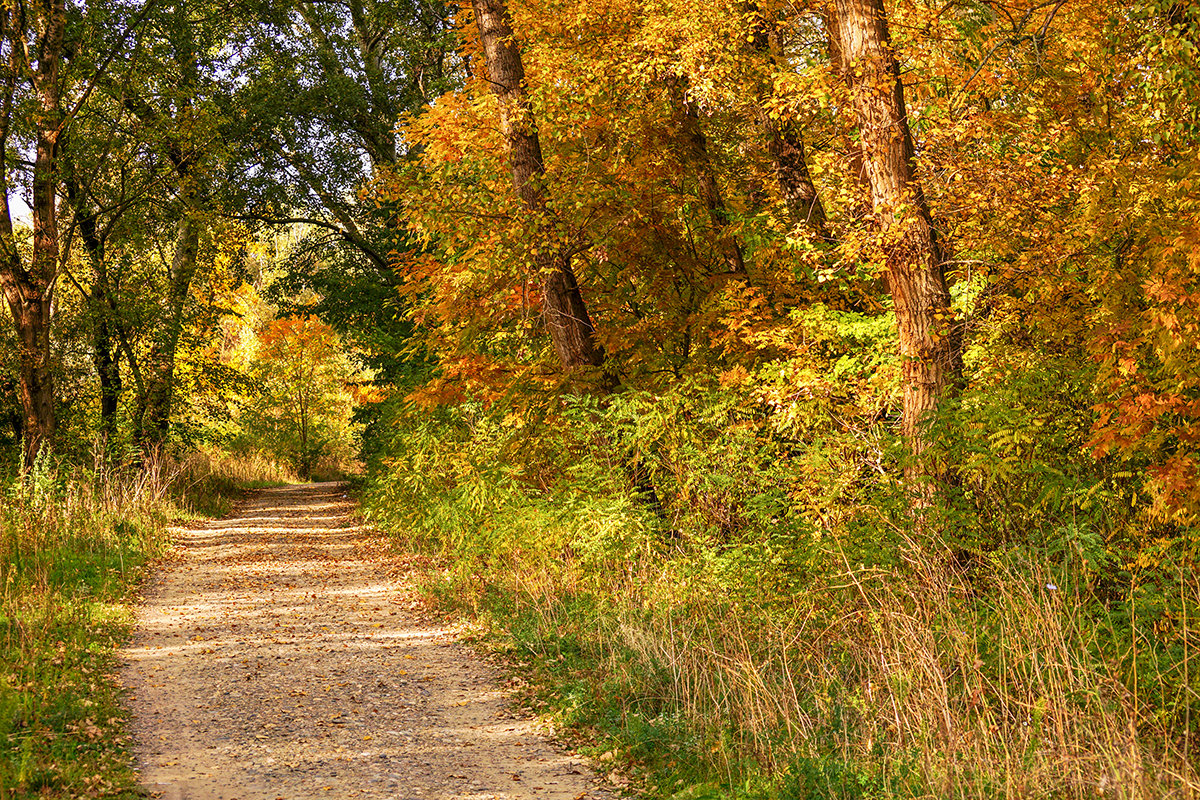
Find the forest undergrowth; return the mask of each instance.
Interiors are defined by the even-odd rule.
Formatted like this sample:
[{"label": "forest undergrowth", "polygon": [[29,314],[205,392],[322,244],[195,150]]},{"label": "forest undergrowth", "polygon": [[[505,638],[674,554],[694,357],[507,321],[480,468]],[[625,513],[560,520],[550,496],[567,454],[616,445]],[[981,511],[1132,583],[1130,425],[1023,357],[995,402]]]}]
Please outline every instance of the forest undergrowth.
[{"label": "forest undergrowth", "polygon": [[919,526],[901,479],[902,450],[886,427],[848,431],[761,401],[748,389],[693,382],[661,394],[632,392],[523,413],[468,405],[397,415],[395,439],[377,465],[365,501],[372,519],[404,541],[446,557],[429,588],[446,606],[475,615],[497,645],[532,670],[531,705],[585,738],[606,767],[660,798],[1112,798],[1196,797],[1200,787],[1191,743],[1197,735],[1195,646],[1200,585],[1192,569],[1194,532],[1152,527],[1124,466],[1081,456],[1070,385],[1046,380],[1037,403],[1014,402],[1028,385],[997,395],[969,394],[939,424],[938,442],[969,455]]},{"label": "forest undergrowth", "polygon": [[127,749],[126,718],[115,677],[115,649],[125,641],[133,621],[132,605],[148,562],[170,554],[170,526],[180,520],[224,514],[245,488],[288,482],[293,476],[263,457],[234,458],[214,453],[196,452],[180,459],[163,455],[115,464],[98,457],[87,467],[57,465],[45,458],[23,476],[5,479],[0,516],[0,798],[142,797]]}]

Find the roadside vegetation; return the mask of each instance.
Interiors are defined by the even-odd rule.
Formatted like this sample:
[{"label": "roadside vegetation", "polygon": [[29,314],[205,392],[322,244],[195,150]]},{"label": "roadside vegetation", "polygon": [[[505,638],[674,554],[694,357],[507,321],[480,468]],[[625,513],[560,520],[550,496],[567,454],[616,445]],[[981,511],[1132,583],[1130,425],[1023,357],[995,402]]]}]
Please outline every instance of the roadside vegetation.
[{"label": "roadside vegetation", "polygon": [[51,797],[141,797],[130,758],[121,693],[116,677],[116,651],[128,638],[140,585],[149,564],[170,556],[170,526],[205,515],[225,513],[245,488],[286,483],[290,474],[263,460],[216,458],[199,452],[182,461],[161,457],[112,466],[101,461],[88,468],[55,465],[45,458],[23,476],[6,479],[0,519],[0,798]]},{"label": "roadside vegetation", "polygon": [[[631,779],[651,797],[838,798],[943,797],[1191,797],[1200,789],[1191,748],[1197,734],[1196,622],[1200,599],[1190,535],[1146,537],[1147,512],[1115,467],[1077,455],[1078,428],[1072,414],[1047,415],[1038,425],[1009,406],[958,410],[960,427],[1010,444],[979,453],[930,533],[914,530],[907,494],[892,468],[870,470],[871,458],[900,461],[888,433],[807,439],[781,427],[780,411],[759,403],[743,387],[693,386],[671,393],[562,408],[552,425],[532,426],[508,413],[461,408],[452,414],[410,416],[365,495],[370,517],[404,543],[441,557],[427,584],[433,598],[480,621],[492,642],[534,673],[528,701],[585,740],[618,782]],[[635,459],[645,473],[640,488],[631,486],[624,467]]]}]

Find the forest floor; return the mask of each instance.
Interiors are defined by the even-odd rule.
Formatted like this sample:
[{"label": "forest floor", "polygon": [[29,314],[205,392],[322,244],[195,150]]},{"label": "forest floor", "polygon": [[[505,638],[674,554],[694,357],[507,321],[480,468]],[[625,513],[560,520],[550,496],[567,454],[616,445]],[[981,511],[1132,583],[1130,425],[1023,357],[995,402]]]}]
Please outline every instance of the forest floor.
[{"label": "forest floor", "polygon": [[122,655],[136,751],[143,783],[152,795],[171,800],[272,800],[276,798],[525,799],[579,800],[610,797],[581,759],[553,745],[533,722],[512,711],[497,668],[456,640],[450,628],[426,614],[412,586],[412,565],[390,551],[386,540],[355,517],[356,508],[340,484],[312,484],[257,491],[227,519],[205,523],[180,532],[176,558],[164,563],[147,586],[135,636]]}]

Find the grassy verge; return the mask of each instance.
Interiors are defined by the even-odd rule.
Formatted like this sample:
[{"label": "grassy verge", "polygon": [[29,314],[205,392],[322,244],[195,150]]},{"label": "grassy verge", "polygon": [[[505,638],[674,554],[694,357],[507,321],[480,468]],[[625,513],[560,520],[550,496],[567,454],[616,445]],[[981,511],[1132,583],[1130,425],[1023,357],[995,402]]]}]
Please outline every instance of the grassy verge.
[{"label": "grassy verge", "polygon": [[[715,584],[704,586],[695,563],[689,580],[644,566],[628,579],[590,586],[546,563],[538,573],[518,568],[468,573],[446,560],[446,569],[429,574],[427,590],[439,605],[473,617],[489,645],[512,659],[527,704],[594,756],[615,785],[637,787],[647,798],[770,800],[869,800],[889,798],[1187,798],[1200,796],[1200,781],[1187,733],[1196,685],[1183,649],[1195,647],[1196,633],[1189,622],[1169,631],[1158,616],[1130,628],[1128,605],[1104,600],[1093,589],[1029,564],[996,564],[986,574],[987,594],[979,594],[980,575],[969,581],[942,570],[899,574],[854,568],[791,597],[788,607],[732,598]],[[1166,615],[1200,607],[1200,584],[1189,574],[1177,586],[1182,602]]]},{"label": "grassy verge", "polygon": [[[1123,542],[1134,526],[1107,531],[1071,517],[1033,519],[1019,544],[963,554],[963,546],[922,538],[880,512],[886,487],[869,497],[876,506],[847,507],[837,529],[816,527],[794,509],[815,495],[774,491],[778,471],[812,466],[764,456],[756,467],[730,441],[745,430],[685,438],[672,428],[647,450],[658,460],[657,506],[644,500],[606,449],[610,436],[554,443],[528,460],[528,440],[478,416],[461,425],[422,421],[405,433],[364,493],[367,516],[403,543],[440,559],[428,589],[441,605],[475,617],[493,643],[519,661],[530,705],[582,739],[616,783],[638,786],[651,798],[773,800],[889,800],[893,798],[1200,798],[1195,743],[1200,735],[1200,680],[1195,659],[1200,601],[1193,536],[1186,532],[1134,549]],[[974,511],[937,523],[963,541],[981,517]],[[732,454],[726,464],[701,447],[726,447]]]},{"label": "grassy verge", "polygon": [[95,470],[40,469],[7,485],[0,510],[0,798],[140,797],[129,757],[125,718],[115,677],[115,651],[129,634],[136,589],[149,561],[170,548],[169,524],[181,517],[224,513],[244,488],[256,482],[276,482],[282,477],[254,464],[228,462],[213,456],[195,455],[180,463],[153,462],[134,468]]}]

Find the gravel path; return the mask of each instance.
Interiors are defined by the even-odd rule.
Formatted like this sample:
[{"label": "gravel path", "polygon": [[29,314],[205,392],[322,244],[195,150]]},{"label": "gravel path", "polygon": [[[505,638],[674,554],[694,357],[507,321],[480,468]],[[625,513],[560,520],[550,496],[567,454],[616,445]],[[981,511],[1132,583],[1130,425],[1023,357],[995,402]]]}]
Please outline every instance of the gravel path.
[{"label": "gravel path", "polygon": [[149,585],[136,636],[125,652],[124,682],[128,689],[137,754],[144,783],[151,795],[173,800],[300,800],[304,798],[435,798],[580,800],[609,797],[580,759],[555,749],[529,722],[510,713],[495,670],[453,639],[448,630],[422,618],[400,561],[387,553],[386,544],[354,517],[355,508],[339,484],[314,484],[259,491],[232,516],[182,532],[179,555]]}]

